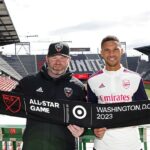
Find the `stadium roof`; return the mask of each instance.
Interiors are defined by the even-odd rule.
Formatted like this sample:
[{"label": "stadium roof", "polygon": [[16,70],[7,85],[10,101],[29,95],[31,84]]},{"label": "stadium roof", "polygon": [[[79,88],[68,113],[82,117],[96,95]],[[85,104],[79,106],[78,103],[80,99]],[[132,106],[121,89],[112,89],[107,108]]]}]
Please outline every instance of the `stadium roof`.
[{"label": "stadium roof", "polygon": [[142,54],[150,55],[150,45],[148,46],[146,46],[134,48],[135,50],[139,50],[137,51],[144,53]]},{"label": "stadium roof", "polygon": [[0,0],[0,46],[2,46],[6,45],[20,42],[19,38],[16,31],[10,16],[6,6],[4,0]]}]

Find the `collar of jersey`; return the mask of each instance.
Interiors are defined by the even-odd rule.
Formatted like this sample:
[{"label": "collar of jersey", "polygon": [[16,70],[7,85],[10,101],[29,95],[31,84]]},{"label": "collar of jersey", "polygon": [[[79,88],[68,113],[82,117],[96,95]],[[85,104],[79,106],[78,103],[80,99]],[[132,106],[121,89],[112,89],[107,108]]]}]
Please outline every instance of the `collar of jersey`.
[{"label": "collar of jersey", "polygon": [[121,73],[122,71],[123,73],[124,68],[121,64],[121,68],[116,71],[110,71],[106,70],[106,68],[104,66],[103,72],[108,73],[106,74],[116,75]]}]

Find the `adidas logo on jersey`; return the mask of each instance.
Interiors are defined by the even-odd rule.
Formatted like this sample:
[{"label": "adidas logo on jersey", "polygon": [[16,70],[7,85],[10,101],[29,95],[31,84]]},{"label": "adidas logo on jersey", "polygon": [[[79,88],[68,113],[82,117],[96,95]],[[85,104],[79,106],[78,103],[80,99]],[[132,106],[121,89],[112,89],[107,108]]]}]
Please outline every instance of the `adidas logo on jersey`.
[{"label": "adidas logo on jersey", "polygon": [[43,91],[42,87],[39,88],[35,91],[43,93]]},{"label": "adidas logo on jersey", "polygon": [[105,86],[102,82],[99,87],[100,88],[104,88]]}]

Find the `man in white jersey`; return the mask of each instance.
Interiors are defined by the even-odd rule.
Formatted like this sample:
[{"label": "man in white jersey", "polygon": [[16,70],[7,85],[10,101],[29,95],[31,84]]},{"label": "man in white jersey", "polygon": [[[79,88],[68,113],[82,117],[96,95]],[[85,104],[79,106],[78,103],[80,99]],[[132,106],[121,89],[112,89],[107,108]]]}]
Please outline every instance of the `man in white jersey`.
[{"label": "man in white jersey", "polygon": [[[110,103],[127,102],[143,100],[148,100],[148,98],[144,89],[143,83],[141,78],[140,75],[123,67],[120,62],[123,51],[121,44],[118,38],[114,36],[107,36],[102,40],[101,45],[101,55],[103,58],[105,62],[105,68],[96,73],[89,78],[88,81],[87,87],[88,91],[88,98],[89,102],[95,103],[99,103],[103,104]],[[141,143],[138,128],[139,127],[133,126],[129,127],[117,128],[113,129],[99,128],[94,129],[94,133],[96,137],[94,141],[94,149],[97,150],[141,150]]]}]

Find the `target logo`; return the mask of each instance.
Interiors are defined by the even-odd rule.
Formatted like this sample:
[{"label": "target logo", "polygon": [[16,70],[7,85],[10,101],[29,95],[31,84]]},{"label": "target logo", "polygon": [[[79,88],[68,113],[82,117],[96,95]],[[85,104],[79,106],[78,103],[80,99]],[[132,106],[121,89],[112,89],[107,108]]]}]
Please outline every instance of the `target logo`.
[{"label": "target logo", "polygon": [[86,109],[82,106],[80,105],[78,105],[74,107],[72,111],[74,116],[78,119],[82,119],[86,117],[87,113]]}]

